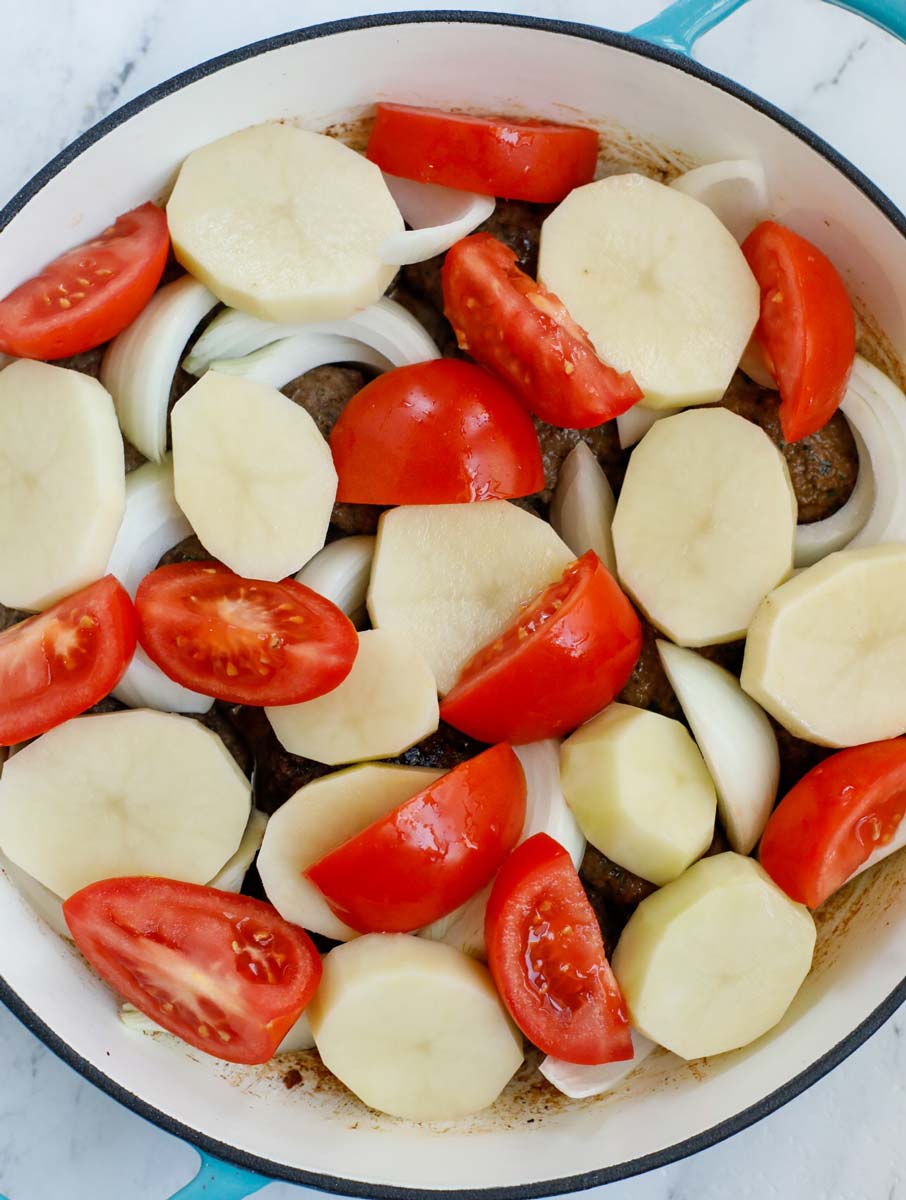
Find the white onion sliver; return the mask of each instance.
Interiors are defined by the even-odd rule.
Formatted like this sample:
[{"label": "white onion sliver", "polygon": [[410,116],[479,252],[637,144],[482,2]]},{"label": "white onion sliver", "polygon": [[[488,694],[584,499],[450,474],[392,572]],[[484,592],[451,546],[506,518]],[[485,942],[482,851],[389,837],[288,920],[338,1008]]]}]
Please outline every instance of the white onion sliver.
[{"label": "white onion sliver", "polygon": [[757,160],[741,159],[715,162],[694,169],[673,180],[669,185],[708,206],[740,243],[769,213],[770,202],[764,168]]},{"label": "white onion sliver", "polygon": [[906,847],[906,816],[900,822],[891,840],[885,844],[877,847],[869,856],[864,863],[856,869],[846,882],[849,882],[891,855]]},{"label": "white onion sliver", "polygon": [[167,455],[160,463],[147,462],[127,475],[125,513],[108,562],[108,573],[114,574],[133,599],[141,579],[155,568],[163,554],[192,533],[191,525],[176,503],[171,456]]},{"label": "white onion sliver", "polygon": [[275,1056],[284,1054],[313,1049],[315,1045],[315,1041],[307,1014],[303,1012],[287,1033],[275,1052]]},{"label": "white onion sliver", "polygon": [[190,375],[201,376],[209,368],[212,362],[220,359],[243,357],[271,343],[298,331],[298,327],[265,321],[250,314],[238,310],[227,308],[212,319],[183,360],[182,366]]},{"label": "white onion sliver", "polygon": [[619,441],[622,449],[628,449],[640,441],[657,420],[669,414],[669,410],[656,410],[644,408],[639,403],[616,417]]},{"label": "white onion sliver", "polygon": [[765,713],[742,689],[737,679],[723,668],[694,651],[658,639],[657,648],[663,667],[674,690],[710,772],[717,791],[719,812],[731,847],[738,853],[748,855],[759,839],[776,800],[780,769],[779,753],[776,737]]},{"label": "white onion sliver", "polygon": [[360,340],[382,354],[396,367],[441,358],[440,352],[429,334],[416,318],[402,304],[385,297],[375,304],[352,315],[341,322],[318,325],[322,331],[340,333]]},{"label": "white onion sliver", "polygon": [[760,345],[753,334],[746,346],[739,363],[739,368],[748,378],[761,387],[776,391],[778,385],[769,371]]},{"label": "white onion sliver", "polygon": [[72,936],[65,921],[62,908],[63,901],[56,894],[0,852],[0,867],[24,900],[37,916],[43,920],[53,931],[65,938],[72,940]]},{"label": "white onion sliver", "polygon": [[120,681],[112,691],[114,698],[131,708],[151,708],[159,711],[198,715],[208,712],[213,705],[214,699],[191,690],[170,679],[152,661],[141,647],[137,645],[133,658]]},{"label": "white onion sliver", "polygon": [[167,416],[171,387],[181,354],[191,333],[218,301],[202,284],[188,275],[160,289],[135,321],[113,340],[104,357],[101,370],[101,381],[112,395],[121,429],[130,442],[147,458],[159,463],[165,455]]},{"label": "white onion sliver", "polygon": [[870,456],[874,488],[874,503],[868,520],[848,545],[850,549],[906,540],[906,398],[895,384],[863,358],[856,356],[847,392],[840,409],[861,435]]},{"label": "white onion sliver", "polygon": [[386,358],[362,342],[341,336],[306,331],[272,343],[241,358],[215,360],[209,368],[218,373],[233,375],[280,388],[307,371],[326,364],[346,361],[355,362],[385,370],[392,366]]},{"label": "white onion sliver", "polygon": [[794,560],[797,568],[810,566],[829,554],[845,548],[865,525],[874,504],[874,479],[871,461],[866,445],[854,423],[852,430],[858,453],[859,471],[854,490],[844,505],[832,515],[820,521],[796,526]]},{"label": "white onion sliver", "polygon": [[631,1074],[655,1049],[655,1044],[634,1029],[631,1032],[634,1054],[631,1059],[598,1065],[571,1064],[547,1055],[538,1066],[541,1074],[564,1094],[572,1099],[582,1099],[602,1094],[612,1090]]},{"label": "white onion sliver", "polygon": [[342,610],[356,624],[365,616],[365,607],[376,538],[370,535],[358,535],[339,539],[325,546],[294,576],[297,581],[324,596]]},{"label": "white onion sliver", "polygon": [[391,234],[381,246],[380,255],[384,263],[399,266],[421,262],[443,253],[490,217],[495,207],[495,197],[476,194],[428,183],[422,183],[384,173],[384,179],[403,217],[411,229]]},{"label": "white onion sliver", "polygon": [[577,558],[592,549],[612,574],[616,574],[616,563],[611,529],[615,507],[615,499],[609,483],[594,454],[585,442],[580,441],[564,460],[559,473],[550,508],[550,523]]},{"label": "white onion sliver", "polygon": [[254,807],[239,845],[234,853],[208,885],[219,890],[235,893],[240,892],[247,872],[261,846],[268,819],[267,815]]}]

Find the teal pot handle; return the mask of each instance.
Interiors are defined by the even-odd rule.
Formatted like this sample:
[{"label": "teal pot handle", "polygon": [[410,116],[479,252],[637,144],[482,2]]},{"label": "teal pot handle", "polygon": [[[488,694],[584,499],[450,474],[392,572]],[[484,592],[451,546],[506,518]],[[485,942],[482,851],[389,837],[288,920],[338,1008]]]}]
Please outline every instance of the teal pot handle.
[{"label": "teal pot handle", "polygon": [[198,1173],[187,1185],[172,1196],[169,1200],[245,1200],[266,1187],[271,1181],[266,1178],[199,1152],[201,1159]]}]

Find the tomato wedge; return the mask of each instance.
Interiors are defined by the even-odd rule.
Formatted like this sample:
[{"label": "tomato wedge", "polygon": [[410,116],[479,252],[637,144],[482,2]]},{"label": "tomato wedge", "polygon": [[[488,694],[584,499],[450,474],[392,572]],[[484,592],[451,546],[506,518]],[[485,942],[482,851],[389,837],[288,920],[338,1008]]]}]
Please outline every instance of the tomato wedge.
[{"label": "tomato wedge", "polygon": [[562,578],[543,591],[494,642],[483,648],[469,661],[441,706],[441,719],[480,741],[508,741],[518,744],[559,736],[577,727],[607,705],[627,683],[641,651],[643,629],[631,604],[594,552],[590,551],[568,567]]},{"label": "tomato wedge", "polygon": [[135,599],[139,644],[167,676],[184,686],[228,702],[257,706],[294,704],[320,696],[336,688],[350,672],[357,652],[358,637],[352,624],[342,611],[321,595],[291,579],[275,582],[244,579],[214,560],[171,564],[157,569],[141,580]]},{"label": "tomato wedge", "polygon": [[906,737],[861,745],[838,752],[812,769],[788,792],[769,818],[760,843],[759,860],[775,882],[794,900],[816,909],[857,871],[875,851],[891,843],[906,813]]},{"label": "tomato wedge", "polygon": [[544,488],[544,473],[535,425],[507,388],[488,372],[469,363],[447,358],[401,367],[383,374],[357,393],[346,405],[329,438],[339,479],[338,501],[384,505],[463,502],[528,496]]},{"label": "tomato wedge", "polygon": [[574,188],[593,180],[598,154],[598,133],[588,128],[498,116],[484,117],[388,103],[378,103],[375,120],[366,151],[368,157],[389,174],[472,192],[540,203],[558,203]]},{"label": "tomato wedge", "polygon": [[855,354],[855,324],[852,306],[842,279],[829,259],[813,244],[776,222],[766,221],[757,226],[741,245],[743,252],[761,290],[761,312],[755,335],[781,394],[780,420],[785,440],[793,443],[821,429],[834,413],[844,397]]},{"label": "tomato wedge", "polygon": [[127,877],[100,881],[85,887],[66,900],[62,910],[77,947],[96,971],[117,993],[166,1030],[212,1056],[238,1063],[255,1064],[268,1061],[317,989],[322,969],[320,957],[307,932],[285,921],[271,905],[250,897],[165,878]]},{"label": "tomato wedge", "polygon": [[633,1048],[625,1004],[606,957],[599,925],[566,849],[546,834],[540,832],[527,840],[507,858],[496,877],[486,911],[485,934],[489,966],[499,992],[515,1023],[541,1051],[567,1062],[593,1065],[631,1059]]},{"label": "tomato wedge", "polygon": [[136,626],[132,600],[112,574],[65,598],[47,610],[0,632],[0,746],[10,746],[37,736],[92,707],[115,687],[130,661],[136,647]]},{"label": "tomato wedge", "polygon": [[115,223],[98,236],[59,256],[37,275],[23,283],[0,302],[0,352],[22,357],[49,360],[72,356],[100,345],[120,333],[142,311],[159,283],[169,252],[169,235],[164,211],[149,202],[119,217]]},{"label": "tomato wedge", "polygon": [[481,233],[463,239],[448,251],[442,272],[445,313],[453,326],[460,347],[507,382],[527,409],[551,425],[576,429],[592,427],[612,419],[644,397],[630,373],[621,374],[601,361],[584,331],[573,320],[559,298],[516,267],[517,253],[490,235]]},{"label": "tomato wedge", "polygon": [[416,930],[455,910],[488,882],[520,836],[525,818],[526,786],[522,768],[511,747],[502,743],[466,761],[308,868],[303,874],[318,887],[337,916],[361,932],[407,932]]}]

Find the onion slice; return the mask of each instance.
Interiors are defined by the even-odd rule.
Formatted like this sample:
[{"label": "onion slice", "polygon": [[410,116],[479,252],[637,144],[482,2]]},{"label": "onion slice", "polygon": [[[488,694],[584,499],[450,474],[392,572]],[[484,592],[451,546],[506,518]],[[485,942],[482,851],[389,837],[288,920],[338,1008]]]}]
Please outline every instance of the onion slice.
[{"label": "onion slice", "polygon": [[906,541],[906,409],[906,396],[890,379],[857,354],[854,364],[847,393],[840,409],[862,437],[870,457],[874,489],[874,499],[870,515],[862,528],[849,543],[850,548]]},{"label": "onion slice", "polygon": [[761,163],[755,160],[740,159],[715,162],[691,170],[673,180],[669,185],[709,207],[740,243],[769,213],[770,201],[764,169]]},{"label": "onion slice", "polygon": [[541,1074],[560,1091],[571,1099],[582,1099],[606,1093],[612,1090],[631,1074],[652,1052],[656,1047],[654,1043],[633,1029],[631,1033],[634,1054],[631,1059],[598,1065],[572,1064],[547,1055],[538,1066]]},{"label": "onion slice", "polygon": [[619,441],[622,449],[627,449],[638,443],[658,419],[670,414],[670,410],[656,410],[644,408],[639,403],[616,417]]},{"label": "onion slice", "polygon": [[759,386],[769,390],[778,391],[777,384],[769,370],[761,346],[753,334],[746,346],[739,363],[739,369],[751,380]]},{"label": "onion slice", "polygon": [[616,575],[616,563],[611,528],[615,507],[615,499],[609,483],[595,455],[584,441],[580,441],[567,456],[560,469],[550,508],[550,523],[577,558],[592,549],[611,573]]},{"label": "onion slice", "polygon": [[718,809],[731,847],[739,854],[748,855],[759,839],[774,805],[779,781],[780,761],[776,737],[765,713],[742,689],[740,683],[731,673],[694,651],[658,639],[657,647],[661,662],[687,719],[713,779],[718,796]]},{"label": "onion slice", "polygon": [[148,656],[141,646],[137,646],[132,659],[124,674],[112,692],[113,697],[130,708],[151,708],[159,711],[195,715],[207,713],[213,705],[215,699],[189,689],[166,676]]},{"label": "onion slice", "polygon": [[113,398],[120,426],[127,439],[151,462],[162,462],[166,449],[167,417],[172,383],[184,348],[194,329],[218,302],[212,293],[190,276],[186,275],[159,290],[135,321],[112,341],[103,359],[100,379]]},{"label": "onion slice", "polygon": [[251,866],[262,842],[268,819],[265,813],[253,807],[247,825],[236,851],[207,886],[236,894],[240,892],[247,872]]},{"label": "onion slice", "polygon": [[466,192],[434,184],[414,181],[385,173],[384,180],[402,215],[411,229],[391,234],[382,245],[380,255],[383,263],[399,266],[421,262],[443,253],[492,215],[496,203],[494,197]]},{"label": "onion slice", "polygon": [[71,941],[72,937],[64,918],[61,899],[52,891],[0,852],[0,867],[26,903],[38,917],[42,919],[54,932]]},{"label": "onion slice", "polygon": [[343,611],[358,628],[362,624],[366,614],[366,598],[375,546],[376,538],[370,535],[357,535],[342,538],[326,545],[297,573],[294,579],[328,599]]},{"label": "onion slice", "polygon": [[342,362],[354,362],[385,370],[392,365],[388,359],[360,341],[336,335],[313,332],[304,332],[272,343],[240,358],[216,360],[211,365],[210,369],[220,373],[238,376],[279,388],[308,371],[326,364]]},{"label": "onion slice", "polygon": [[865,861],[853,873],[846,882],[849,882],[891,855],[906,847],[906,816],[900,820],[892,839],[885,844],[877,846]]}]

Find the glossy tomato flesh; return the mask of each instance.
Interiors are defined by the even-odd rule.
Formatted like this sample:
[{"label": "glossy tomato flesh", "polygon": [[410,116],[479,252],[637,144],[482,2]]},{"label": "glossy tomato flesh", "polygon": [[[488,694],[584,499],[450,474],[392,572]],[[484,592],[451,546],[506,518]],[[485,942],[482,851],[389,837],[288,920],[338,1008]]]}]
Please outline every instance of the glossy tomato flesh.
[{"label": "glossy tomato flesh", "polygon": [[140,583],[135,599],[139,642],[152,660],[172,679],[189,688],[225,701],[256,706],[293,704],[312,699],[336,688],[350,672],[359,646],[356,631],[344,613],[324,597],[291,579],[278,582],[245,579],[214,560],[167,565],[152,572]]},{"label": "glossy tomato flesh", "polygon": [[621,993],[606,958],[599,925],[567,851],[543,832],[530,838],[510,854],[498,873],[487,905],[485,929],[488,963],[499,992],[516,1024],[539,1049],[564,1061],[591,1065],[630,1059],[633,1053],[629,1021]]},{"label": "glossy tomato flesh", "polygon": [[416,930],[455,910],[488,882],[519,837],[525,821],[526,781],[519,761],[509,745],[498,745],[464,762],[308,868],[304,873],[322,893],[336,916],[361,932],[407,932]]},{"label": "glossy tomato flesh", "polygon": [[97,882],[78,891],[63,904],[64,916],[78,948],[95,970],[117,993],[166,1030],[199,1049],[232,1062],[252,1064],[267,1062],[314,994],[321,977],[321,959],[306,931],[284,921],[272,906],[256,899],[203,886],[155,877],[126,877]]},{"label": "glossy tomato flesh", "polygon": [[567,568],[563,576],[527,606],[496,640],[483,648],[466,664],[457,682],[441,704],[442,719],[480,741],[509,741],[518,744],[566,734],[603,709],[624,688],[638,659],[642,643],[642,628],[632,605],[593,551],[588,552]]},{"label": "glossy tomato flesh", "polygon": [[169,235],[164,211],[150,202],[123,215],[103,233],[56,258],[36,276],[20,285],[0,302],[0,352],[21,357],[52,360],[74,355],[103,344],[127,327],[148,303],[160,280],[169,252]]}]

